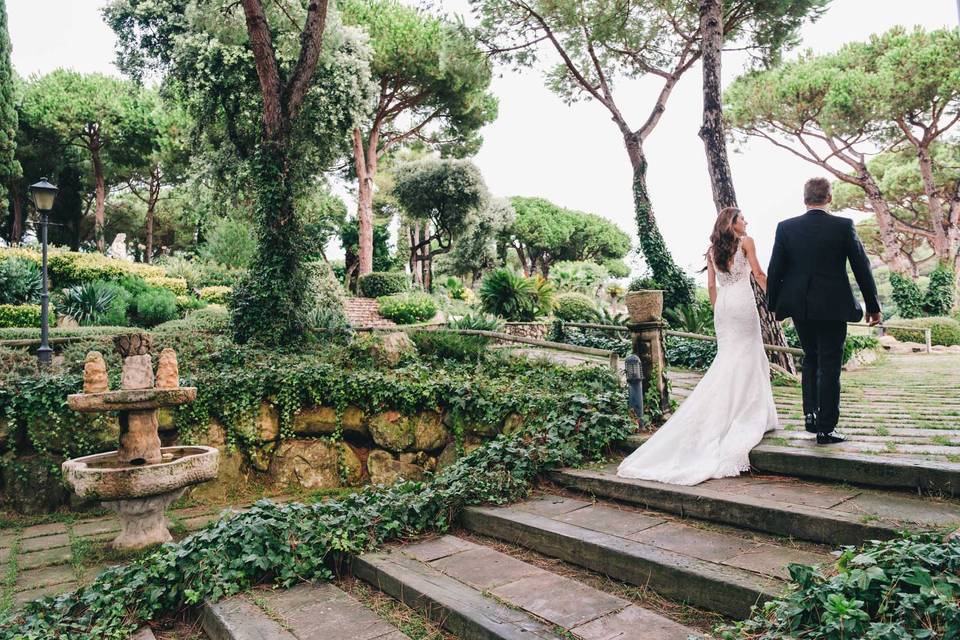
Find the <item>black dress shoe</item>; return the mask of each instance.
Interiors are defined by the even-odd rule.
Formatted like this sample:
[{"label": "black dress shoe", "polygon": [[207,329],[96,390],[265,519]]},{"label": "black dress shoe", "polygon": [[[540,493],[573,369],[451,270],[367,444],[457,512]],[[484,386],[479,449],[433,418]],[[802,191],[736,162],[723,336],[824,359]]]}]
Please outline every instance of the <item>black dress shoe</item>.
[{"label": "black dress shoe", "polygon": [[840,434],[835,432],[831,432],[827,433],[817,433],[816,439],[817,443],[821,445],[841,443],[846,441],[846,438]]},{"label": "black dress shoe", "polygon": [[805,428],[807,432],[814,433],[818,433],[817,422],[817,418],[816,413],[809,413],[804,415],[805,424]]}]

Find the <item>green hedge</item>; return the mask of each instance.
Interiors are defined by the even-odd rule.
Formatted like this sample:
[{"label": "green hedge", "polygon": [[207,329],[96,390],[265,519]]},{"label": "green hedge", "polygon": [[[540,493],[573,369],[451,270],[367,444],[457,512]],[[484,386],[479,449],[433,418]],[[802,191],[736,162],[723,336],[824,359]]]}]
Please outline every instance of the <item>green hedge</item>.
[{"label": "green hedge", "polygon": [[382,316],[399,324],[410,324],[420,322],[425,322],[433,318],[437,312],[437,304],[431,296],[425,293],[417,292],[409,293],[378,298],[379,310]]},{"label": "green hedge", "polygon": [[358,283],[360,292],[364,297],[371,298],[379,298],[383,296],[395,295],[406,291],[409,287],[409,276],[403,272],[373,272],[360,277]]},{"label": "green hedge", "polygon": [[39,327],[40,323],[41,311],[40,305],[27,304],[17,305],[4,304],[0,306],[0,328],[16,328]]},{"label": "green hedge", "polygon": [[960,322],[950,317],[928,317],[905,320],[896,320],[896,324],[908,327],[908,329],[888,329],[889,334],[900,341],[923,342],[924,336],[922,329],[929,328],[931,332],[932,344],[944,346],[960,345]]},{"label": "green hedge", "polygon": [[554,308],[554,314],[557,318],[569,322],[595,322],[599,316],[599,312],[593,298],[581,293],[573,292],[559,293],[553,298]]},{"label": "green hedge", "polygon": [[[101,280],[119,280],[127,276],[137,276],[143,278],[163,278],[167,275],[163,268],[158,266],[126,261],[108,257],[98,253],[79,253],[52,247],[48,253],[48,268],[53,288],[66,288],[86,281]],[[41,264],[41,255],[39,251],[21,248],[0,249],[0,256],[19,256]]]},{"label": "green hedge", "polygon": [[[89,337],[112,336],[122,334],[144,332],[143,328],[127,326],[88,326],[84,327],[50,327],[49,337]],[[39,319],[37,328],[0,328],[0,340],[11,340],[40,339]]]}]

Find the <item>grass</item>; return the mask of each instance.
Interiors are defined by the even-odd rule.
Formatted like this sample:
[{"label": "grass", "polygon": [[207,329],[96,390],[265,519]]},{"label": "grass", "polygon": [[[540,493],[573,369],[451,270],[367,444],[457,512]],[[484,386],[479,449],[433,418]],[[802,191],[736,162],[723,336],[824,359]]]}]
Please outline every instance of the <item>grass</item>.
[{"label": "grass", "polygon": [[444,631],[441,626],[410,607],[371,587],[351,577],[343,577],[334,584],[352,596],[380,617],[401,631],[412,640],[457,640],[455,636]]},{"label": "grass", "polygon": [[19,571],[18,562],[18,557],[21,544],[20,531],[18,530],[11,544],[6,569],[3,574],[0,584],[0,616],[9,611],[13,604],[13,598],[14,588]]}]

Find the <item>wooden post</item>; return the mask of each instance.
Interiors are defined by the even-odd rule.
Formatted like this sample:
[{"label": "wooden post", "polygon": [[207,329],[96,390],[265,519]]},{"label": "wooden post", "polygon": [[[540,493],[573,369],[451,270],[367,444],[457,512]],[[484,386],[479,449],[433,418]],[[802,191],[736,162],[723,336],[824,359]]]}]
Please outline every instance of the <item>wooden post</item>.
[{"label": "wooden post", "polygon": [[926,348],[926,353],[932,353],[932,330],[929,328],[925,328],[924,331],[925,344]]},{"label": "wooden post", "polygon": [[668,411],[670,406],[666,374],[666,365],[664,331],[666,324],[661,321],[638,323],[628,323],[627,327],[631,332],[633,353],[640,358],[642,366],[644,395],[648,392],[651,387],[655,388],[660,399],[660,406],[663,411]]},{"label": "wooden post", "polygon": [[618,375],[619,371],[619,358],[617,352],[611,352],[609,359],[610,368],[614,375]]}]

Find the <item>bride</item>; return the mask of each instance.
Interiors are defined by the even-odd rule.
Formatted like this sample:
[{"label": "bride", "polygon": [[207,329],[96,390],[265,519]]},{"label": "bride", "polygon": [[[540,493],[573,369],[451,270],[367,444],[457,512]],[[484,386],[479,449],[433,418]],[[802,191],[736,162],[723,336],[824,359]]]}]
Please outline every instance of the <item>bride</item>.
[{"label": "bride", "polygon": [[708,288],[714,311],[718,349],[717,356],[701,381],[672,417],[650,438],[619,465],[618,476],[685,485],[695,485],[708,479],[735,476],[749,469],[749,451],[760,442],[766,432],[777,427],[778,420],[769,377],[769,364],[764,350],[758,313],[750,278],[751,272],[762,287],[766,290],[766,277],[759,264],[753,239],[746,235],[747,223],[739,209],[730,207],[720,211],[710,238],[711,246],[707,253]]}]

